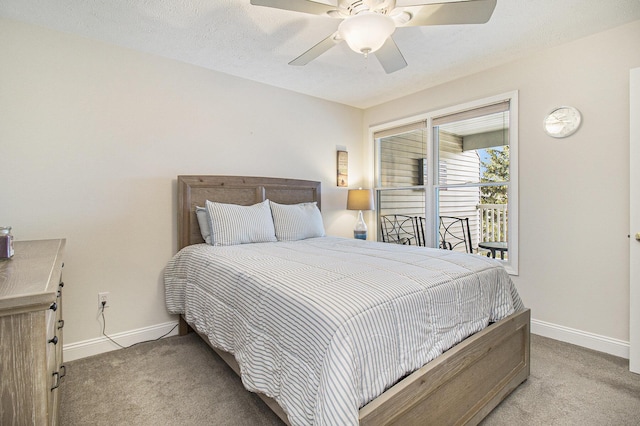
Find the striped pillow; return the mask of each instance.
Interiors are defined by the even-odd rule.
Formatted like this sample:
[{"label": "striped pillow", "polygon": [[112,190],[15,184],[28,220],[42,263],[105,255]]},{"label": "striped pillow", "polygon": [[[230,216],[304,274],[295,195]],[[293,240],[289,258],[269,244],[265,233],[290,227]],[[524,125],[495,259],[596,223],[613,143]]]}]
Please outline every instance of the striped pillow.
[{"label": "striped pillow", "polygon": [[271,209],[275,230],[275,234],[278,241],[295,241],[315,237],[321,237],[325,235],[322,217],[316,202],[303,203],[292,205],[287,205],[270,202]]},{"label": "striped pillow", "polygon": [[213,202],[206,200],[206,207],[209,215],[211,234],[211,244],[215,246],[223,246],[249,243],[268,242],[273,242],[277,241],[275,234],[273,221],[269,205],[269,200],[250,206],[245,206]]}]

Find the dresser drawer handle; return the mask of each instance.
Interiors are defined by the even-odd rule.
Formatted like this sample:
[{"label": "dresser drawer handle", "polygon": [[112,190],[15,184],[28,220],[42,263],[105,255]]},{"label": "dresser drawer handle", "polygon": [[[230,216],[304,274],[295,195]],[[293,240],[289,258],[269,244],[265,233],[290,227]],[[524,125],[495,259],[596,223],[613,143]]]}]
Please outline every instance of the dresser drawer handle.
[{"label": "dresser drawer handle", "polygon": [[50,305],[50,309],[54,311],[55,312],[57,310],[58,306],[56,302],[55,302]]},{"label": "dresser drawer handle", "polygon": [[62,329],[64,326],[64,320],[58,320],[58,325],[57,329]]},{"label": "dresser drawer handle", "polygon": [[61,288],[64,287],[64,283],[62,280],[59,284],[60,289]]},{"label": "dresser drawer handle", "polygon": [[60,378],[61,379],[66,376],[66,366],[64,365],[60,365],[60,371],[62,371],[62,375],[61,373]]},{"label": "dresser drawer handle", "polygon": [[50,391],[52,391],[58,388],[60,384],[60,376],[58,372],[55,372],[51,374],[54,378],[54,384]]},{"label": "dresser drawer handle", "polygon": [[48,341],[48,343],[53,343],[55,346],[58,342],[58,338],[59,337],[55,336],[53,338]]}]

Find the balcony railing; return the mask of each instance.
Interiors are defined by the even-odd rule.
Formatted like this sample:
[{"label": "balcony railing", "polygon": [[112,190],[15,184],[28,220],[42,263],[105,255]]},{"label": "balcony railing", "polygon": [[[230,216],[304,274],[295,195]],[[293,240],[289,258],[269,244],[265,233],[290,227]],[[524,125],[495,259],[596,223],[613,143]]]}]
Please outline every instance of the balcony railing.
[{"label": "balcony railing", "polygon": [[479,217],[481,225],[479,228],[479,241],[506,242],[508,237],[507,204],[479,204],[477,207],[479,211]]},{"label": "balcony railing", "polygon": [[[449,228],[447,238],[448,242],[454,235],[460,240],[467,240],[470,235],[471,242],[457,248],[458,251],[468,251],[471,246],[471,252],[485,255],[488,251],[478,246],[483,242],[508,242],[508,208],[506,204],[479,204],[475,206],[476,212],[471,214],[474,210],[474,205],[469,206],[467,213],[463,215],[456,212],[461,219],[468,220],[469,233],[464,236],[464,229],[456,226]],[[421,215],[416,215],[413,212],[398,216],[394,212],[387,215],[380,215],[378,227],[380,241],[390,242],[401,241],[406,244],[428,245],[425,240],[427,227],[432,225]],[[394,221],[400,216],[412,224],[395,231],[394,238],[388,237],[388,229],[384,227],[384,216],[394,217]],[[440,235],[437,244],[441,244],[443,232],[442,215],[438,231]],[[506,248],[502,254],[506,257]]]}]

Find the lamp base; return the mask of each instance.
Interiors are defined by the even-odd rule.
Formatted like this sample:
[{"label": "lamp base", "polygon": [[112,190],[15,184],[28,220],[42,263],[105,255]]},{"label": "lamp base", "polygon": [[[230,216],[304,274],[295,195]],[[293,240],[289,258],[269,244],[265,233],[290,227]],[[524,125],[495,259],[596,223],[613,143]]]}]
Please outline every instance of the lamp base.
[{"label": "lamp base", "polygon": [[358,214],[358,219],[355,226],[354,231],[354,238],[359,239],[366,240],[367,238],[367,227],[365,221],[364,223],[363,214],[361,210],[360,210]]}]

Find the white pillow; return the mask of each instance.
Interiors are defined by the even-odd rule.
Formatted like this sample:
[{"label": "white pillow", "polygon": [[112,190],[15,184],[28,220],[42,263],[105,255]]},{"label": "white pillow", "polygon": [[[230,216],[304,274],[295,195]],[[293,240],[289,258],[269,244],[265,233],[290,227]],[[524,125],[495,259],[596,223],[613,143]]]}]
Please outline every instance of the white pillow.
[{"label": "white pillow", "polygon": [[195,210],[201,234],[204,240],[207,244],[211,244],[211,234],[209,220],[207,210],[203,207],[196,206]]},{"label": "white pillow", "polygon": [[293,241],[316,237],[321,237],[325,235],[322,217],[316,202],[303,203],[291,205],[287,205],[270,202],[276,237],[278,241]]},{"label": "white pillow", "polygon": [[207,211],[209,215],[211,234],[211,244],[217,246],[223,246],[249,243],[268,242],[273,242],[277,241],[275,234],[273,221],[269,204],[269,200],[250,206],[245,206],[212,202],[207,199],[206,204]]}]

